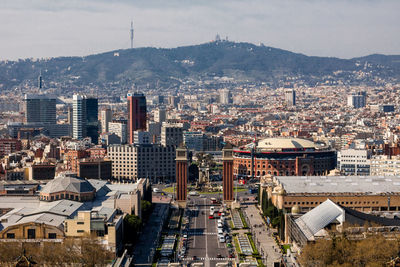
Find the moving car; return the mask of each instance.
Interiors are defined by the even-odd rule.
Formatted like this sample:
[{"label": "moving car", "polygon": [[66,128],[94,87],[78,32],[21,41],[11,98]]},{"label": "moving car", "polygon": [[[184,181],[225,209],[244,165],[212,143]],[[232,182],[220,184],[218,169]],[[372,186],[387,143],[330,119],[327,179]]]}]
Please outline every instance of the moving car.
[{"label": "moving car", "polygon": [[223,236],[219,236],[219,241],[220,243],[224,243],[225,241],[225,237]]},{"label": "moving car", "polygon": [[196,191],[190,191],[189,194],[191,196],[197,196],[200,194]]},{"label": "moving car", "polygon": [[157,188],[153,188],[153,192],[155,193],[159,193],[160,191],[161,190]]}]

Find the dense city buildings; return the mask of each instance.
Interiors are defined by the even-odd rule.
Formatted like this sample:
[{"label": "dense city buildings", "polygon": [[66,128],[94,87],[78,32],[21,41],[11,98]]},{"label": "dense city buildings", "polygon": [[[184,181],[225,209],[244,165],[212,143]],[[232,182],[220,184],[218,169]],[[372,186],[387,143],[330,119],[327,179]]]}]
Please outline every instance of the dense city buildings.
[{"label": "dense city buildings", "polygon": [[[141,264],[149,264],[152,252],[163,246],[156,241],[174,242],[174,237],[166,237],[163,233],[180,233],[188,229],[188,240],[204,220],[204,232],[196,234],[196,248],[182,235],[176,246],[175,263],[193,263],[194,255],[214,266],[219,261],[236,261],[243,253],[240,249],[251,238],[258,251],[257,259],[272,263],[296,261],[303,248],[321,238],[329,239],[329,231],[346,229],[348,223],[360,223],[364,226],[350,228],[352,236],[359,239],[381,232],[389,239],[398,234],[400,167],[400,85],[392,78],[381,78],[366,64],[356,71],[339,70],[320,77],[307,78],[301,74],[287,75],[272,80],[258,81],[233,77],[231,72],[214,71],[202,76],[182,77],[169,84],[161,78],[157,84],[137,85],[130,80],[106,83],[107,89],[95,83],[71,90],[71,82],[79,78],[66,74],[64,81],[46,82],[46,88],[37,88],[36,83],[13,89],[16,94],[0,95],[0,238],[12,242],[30,239],[40,242],[62,242],[92,234],[101,245],[114,253],[136,260],[143,255]],[[197,62],[182,58],[174,63],[195,70]],[[239,234],[233,237],[230,223],[218,228],[224,217],[232,221]],[[143,232],[129,230],[127,221],[140,222]],[[271,232],[277,232],[279,245],[292,252],[282,255]],[[124,245],[128,236],[138,237],[136,246]],[[127,59],[125,52],[114,52],[112,58]],[[218,47],[225,45],[240,46],[219,38]],[[198,237],[211,234],[203,245]],[[239,241],[239,250],[227,247]],[[136,88],[145,93],[128,93]],[[254,253],[247,250],[249,261]],[[207,245],[209,256],[202,250]],[[161,256],[160,262],[170,256]],[[355,58],[351,65],[359,64]],[[264,49],[262,45],[253,48]]]},{"label": "dense city buildings", "polygon": [[13,139],[0,139],[0,157],[2,157],[10,154],[14,152],[19,151],[22,149],[22,145],[21,140]]}]

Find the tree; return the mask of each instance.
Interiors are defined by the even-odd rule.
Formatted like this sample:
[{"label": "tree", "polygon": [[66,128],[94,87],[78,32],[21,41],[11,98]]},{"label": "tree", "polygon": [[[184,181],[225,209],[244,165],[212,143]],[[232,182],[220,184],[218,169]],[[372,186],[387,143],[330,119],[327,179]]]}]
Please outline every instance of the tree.
[{"label": "tree", "polygon": [[140,230],[142,225],[142,221],[138,216],[134,215],[129,215],[129,214],[124,217],[124,227],[125,231],[124,240],[125,243],[135,243],[135,242],[137,239],[138,233]]},{"label": "tree", "polygon": [[144,220],[147,220],[151,213],[152,208],[152,204],[148,201],[146,200],[142,200],[141,202],[141,206],[142,216]]},{"label": "tree", "polygon": [[20,242],[16,240],[13,242],[0,242],[0,266],[15,266],[15,260],[23,254],[28,258],[30,258],[40,266],[71,266],[74,264],[78,266],[81,264],[84,266],[105,266],[114,258],[114,254],[103,247],[99,242],[95,236],[87,236],[80,238],[65,238],[62,243],[54,242]]},{"label": "tree", "polygon": [[321,266],[339,266],[343,267],[358,266],[364,267],[383,266],[393,258],[399,254],[399,240],[395,239],[387,239],[381,234],[370,236],[362,240],[352,240],[344,233],[331,232],[329,239],[320,239],[306,245],[303,249],[299,259],[302,266],[310,267]]}]

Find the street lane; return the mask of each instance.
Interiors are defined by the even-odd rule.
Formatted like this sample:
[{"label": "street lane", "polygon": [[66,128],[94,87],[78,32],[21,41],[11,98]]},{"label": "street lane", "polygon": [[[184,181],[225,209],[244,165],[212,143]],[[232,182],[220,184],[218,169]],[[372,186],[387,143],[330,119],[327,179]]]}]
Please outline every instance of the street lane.
[{"label": "street lane", "polygon": [[[190,197],[194,204],[200,211],[192,217],[189,230],[189,235],[188,252],[185,258],[186,262],[194,262],[192,257],[196,256],[197,260],[203,262],[205,267],[211,267],[215,266],[217,262],[228,261],[228,250],[225,243],[220,243],[218,239],[217,230],[217,219],[209,219],[210,209],[211,204],[209,198]],[[222,205],[214,205],[217,211]],[[222,258],[218,258],[218,254],[222,256]]]}]

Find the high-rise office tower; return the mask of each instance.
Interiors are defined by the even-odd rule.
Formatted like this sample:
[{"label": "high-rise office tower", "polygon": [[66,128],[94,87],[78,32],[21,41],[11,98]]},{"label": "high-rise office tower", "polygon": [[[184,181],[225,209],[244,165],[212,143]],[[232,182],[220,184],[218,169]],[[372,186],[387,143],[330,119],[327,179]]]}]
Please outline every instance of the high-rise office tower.
[{"label": "high-rise office tower", "polygon": [[57,124],[56,117],[56,99],[57,98],[43,95],[25,95],[24,101],[25,109],[25,119],[27,123],[34,123],[53,124]]},{"label": "high-rise office tower", "polygon": [[109,108],[106,109],[101,111],[101,131],[104,132],[109,132],[109,128],[108,124],[112,121],[112,113],[111,109],[107,109]]},{"label": "high-rise office tower", "polygon": [[296,93],[294,89],[285,89],[285,103],[286,101],[287,105],[292,106],[296,106]]},{"label": "high-rise office tower", "polygon": [[86,105],[86,136],[91,138],[93,144],[98,144],[99,130],[98,109],[98,98],[88,97],[85,99]]},{"label": "high-rise office tower", "polygon": [[146,105],[146,99],[144,95],[145,94],[137,93],[132,94],[130,92],[127,96],[128,110],[128,129],[129,143],[132,144],[134,143],[134,131],[141,130],[146,130],[146,114],[147,110]]},{"label": "high-rise office tower", "polygon": [[228,89],[224,89],[220,91],[220,103],[223,104],[228,104],[232,103],[232,96],[229,90]]},{"label": "high-rise office tower", "polygon": [[83,95],[73,95],[73,137],[76,139],[81,139],[87,137],[91,137],[92,143],[98,144],[98,100],[95,98],[87,97]]},{"label": "high-rise office tower", "polygon": [[73,95],[73,138],[78,139],[82,139],[87,136],[86,135],[86,108],[85,97],[81,95]]},{"label": "high-rise office tower", "polygon": [[364,91],[360,92],[357,92],[359,93],[353,94],[348,96],[347,101],[348,106],[350,106],[357,109],[358,108],[362,108],[366,106],[366,92]]}]

